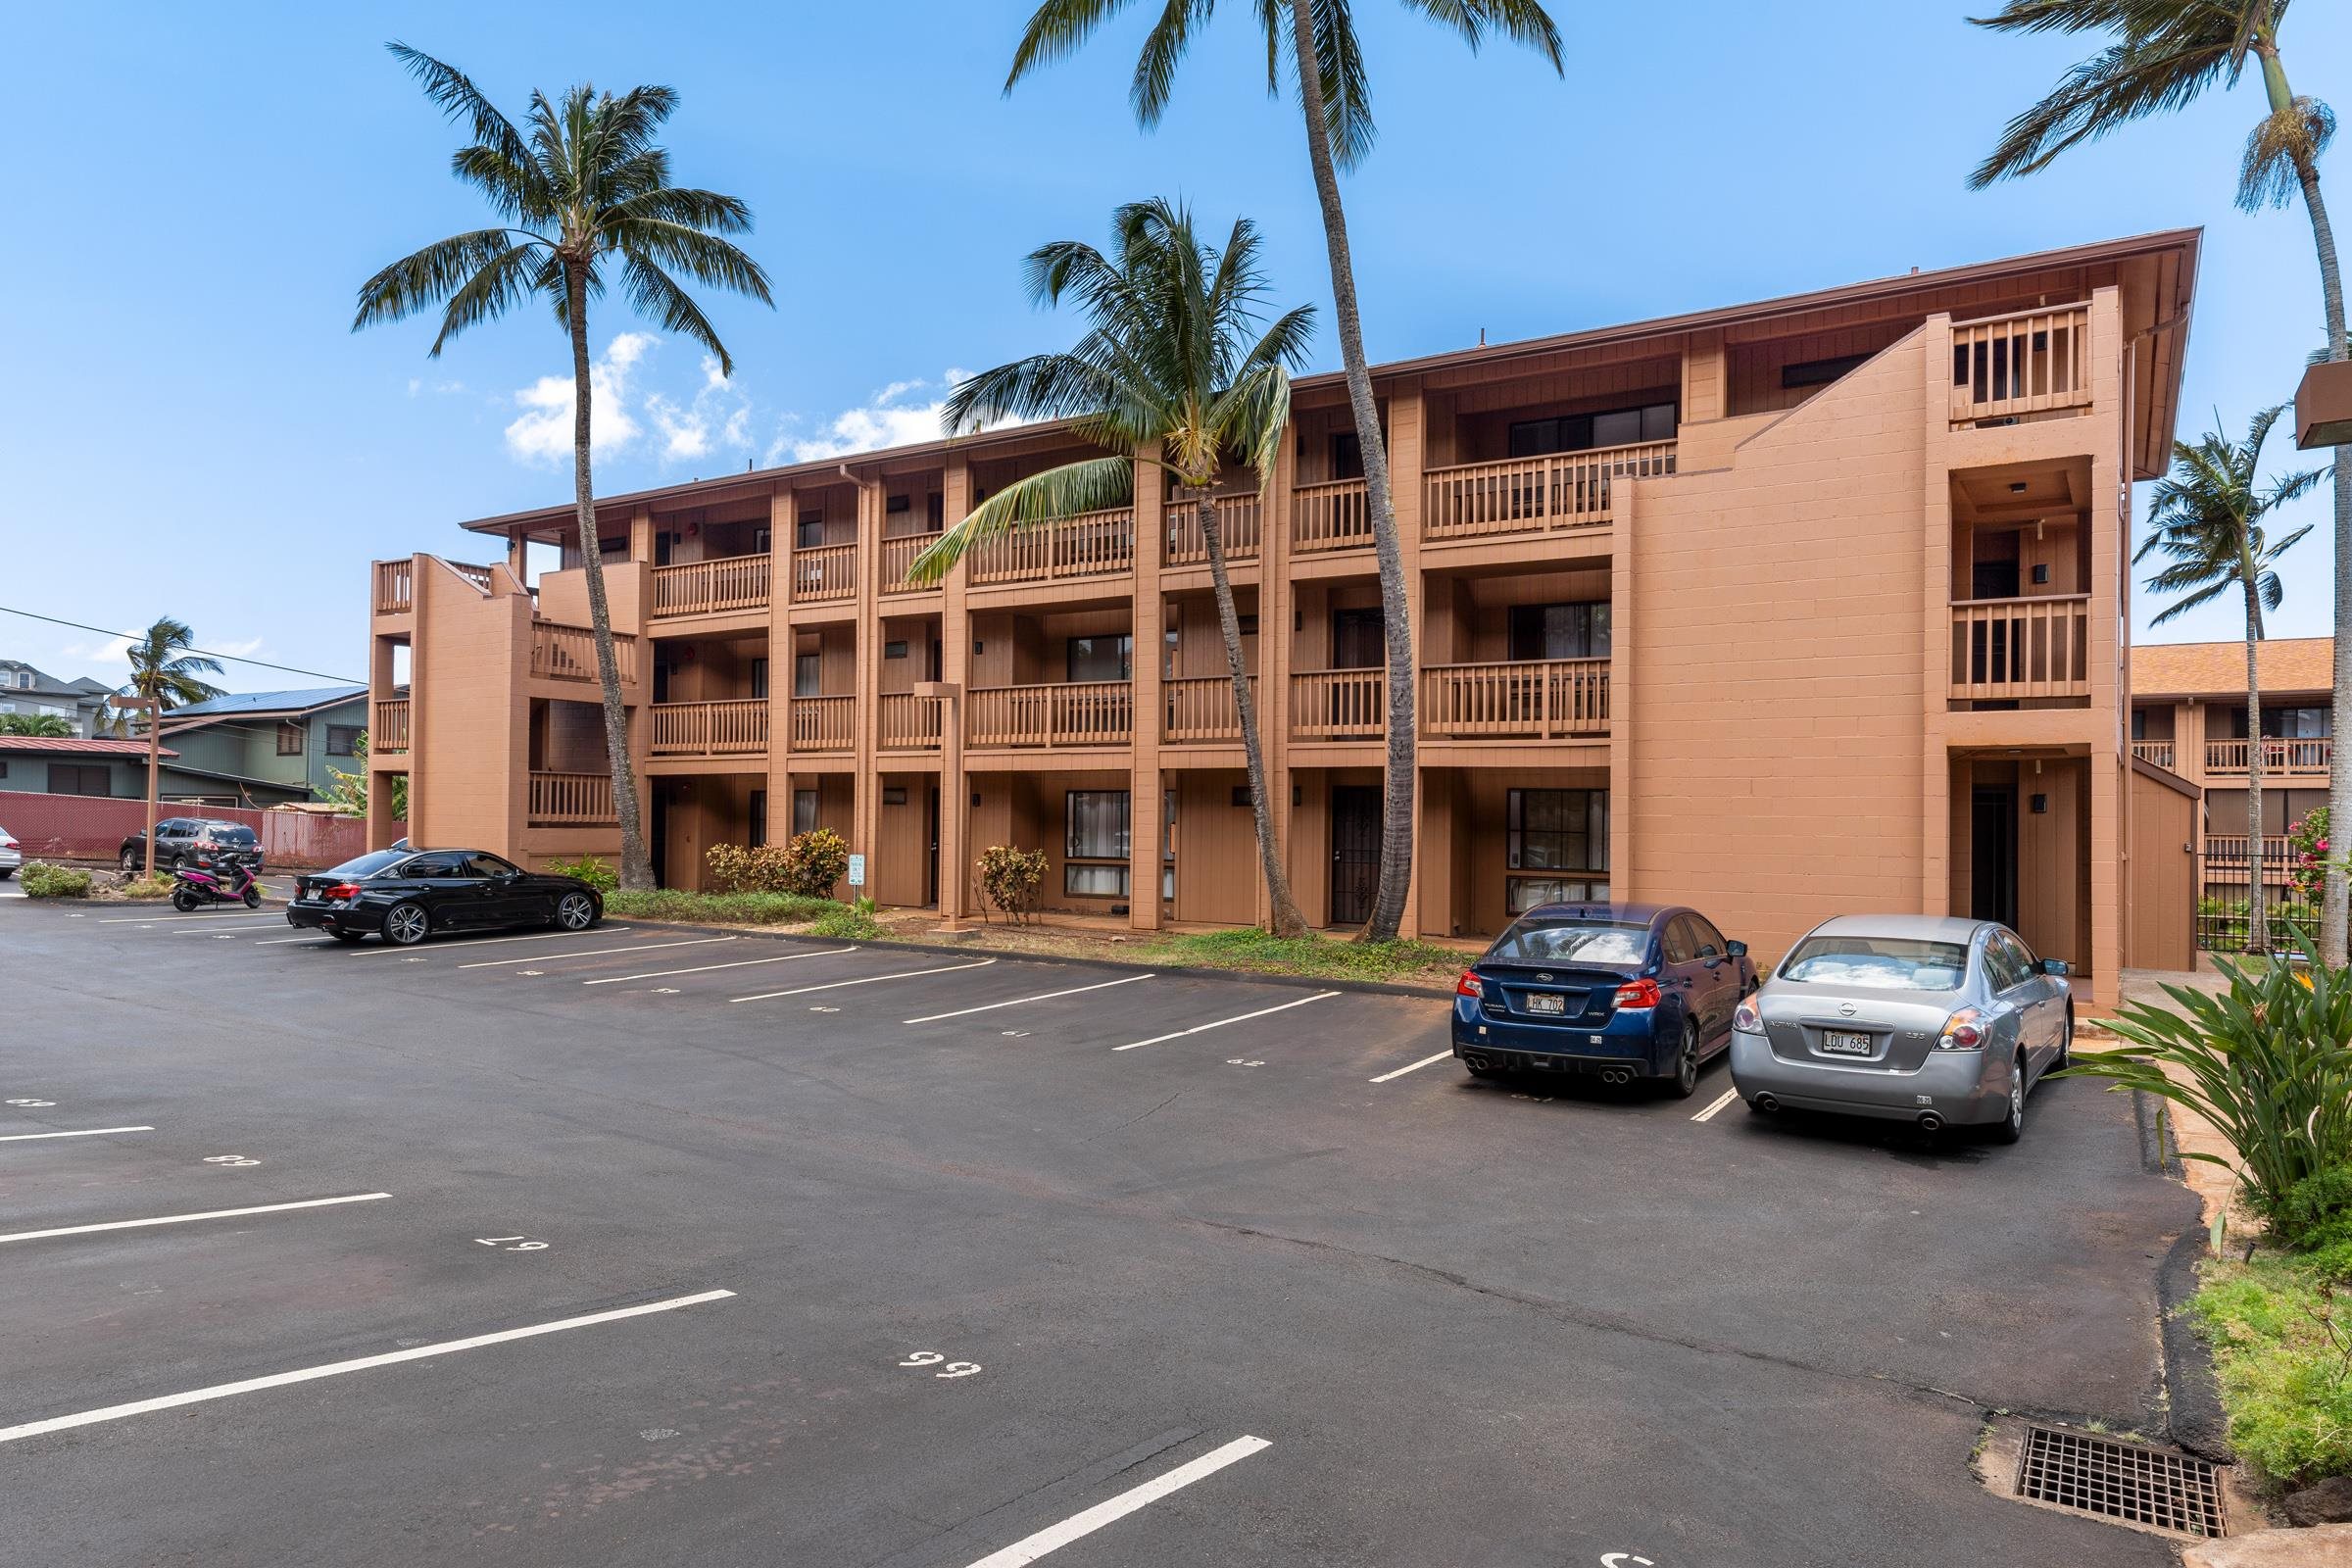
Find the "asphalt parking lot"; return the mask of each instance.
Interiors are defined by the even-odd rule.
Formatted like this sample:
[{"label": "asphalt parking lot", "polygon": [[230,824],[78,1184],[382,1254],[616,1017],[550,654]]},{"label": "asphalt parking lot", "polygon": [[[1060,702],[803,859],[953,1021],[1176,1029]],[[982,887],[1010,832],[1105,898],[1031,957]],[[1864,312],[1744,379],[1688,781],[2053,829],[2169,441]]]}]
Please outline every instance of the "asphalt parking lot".
[{"label": "asphalt parking lot", "polygon": [[2082,1081],[2044,1085],[2017,1148],[1749,1116],[1716,1062],[1690,1102],[1610,1089],[1473,1083],[1446,1054],[1442,1002],[632,926],[349,948],[239,910],[181,916],[14,903],[0,920],[0,1471],[8,1477],[10,1560],[91,1564],[858,1564],[905,1568],[1099,1568],[1240,1563],[1756,1568],[1818,1564],[2172,1562],[2163,1541],[1988,1496],[1969,1476],[1970,1449],[1995,1407],[2154,1430],[2157,1263],[2196,1204],[2142,1165],[2130,1102]]}]

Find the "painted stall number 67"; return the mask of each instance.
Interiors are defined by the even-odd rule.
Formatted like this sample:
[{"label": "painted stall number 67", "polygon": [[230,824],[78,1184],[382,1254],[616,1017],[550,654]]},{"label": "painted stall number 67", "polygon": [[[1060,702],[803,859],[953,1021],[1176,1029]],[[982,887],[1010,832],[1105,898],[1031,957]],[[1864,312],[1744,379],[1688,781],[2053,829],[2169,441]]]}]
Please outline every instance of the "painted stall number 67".
[{"label": "painted stall number 67", "polygon": [[964,1361],[950,1361],[940,1352],[916,1351],[897,1364],[903,1367],[911,1368],[936,1366],[945,1363],[945,1369],[933,1374],[937,1378],[961,1378],[976,1374],[985,1369],[980,1364]]}]

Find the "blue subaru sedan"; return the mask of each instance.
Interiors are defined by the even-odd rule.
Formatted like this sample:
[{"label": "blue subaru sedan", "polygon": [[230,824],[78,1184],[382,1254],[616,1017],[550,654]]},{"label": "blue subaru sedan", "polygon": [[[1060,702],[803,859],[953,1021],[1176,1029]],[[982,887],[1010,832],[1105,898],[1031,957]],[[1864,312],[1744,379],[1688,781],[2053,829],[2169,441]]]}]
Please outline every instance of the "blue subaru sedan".
[{"label": "blue subaru sedan", "polygon": [[1616,1085],[1642,1079],[1665,1084],[1680,1098],[1694,1094],[1702,1061],[1730,1046],[1735,1010],[1758,983],[1744,943],[1726,939],[1709,919],[1689,907],[1640,904],[1553,904],[1533,909],[1516,920],[1457,982],[1451,1030],[1453,1053],[1475,1077],[1555,1072],[1592,1075]]}]

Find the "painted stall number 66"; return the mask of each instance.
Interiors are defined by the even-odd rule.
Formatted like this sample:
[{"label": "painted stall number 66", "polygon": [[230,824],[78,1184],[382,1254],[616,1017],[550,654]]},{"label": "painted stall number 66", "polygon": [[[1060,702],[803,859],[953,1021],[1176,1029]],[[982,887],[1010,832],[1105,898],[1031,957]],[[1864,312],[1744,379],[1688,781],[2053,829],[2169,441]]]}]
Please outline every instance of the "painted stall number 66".
[{"label": "painted stall number 66", "polygon": [[916,1351],[897,1364],[903,1367],[911,1368],[935,1366],[945,1362],[945,1369],[932,1375],[938,1378],[960,1378],[976,1374],[985,1369],[980,1364],[964,1361],[950,1361],[940,1352]]},{"label": "painted stall number 66", "polygon": [[203,1162],[225,1166],[240,1167],[258,1166],[262,1161],[245,1156],[234,1154],[206,1156]]}]

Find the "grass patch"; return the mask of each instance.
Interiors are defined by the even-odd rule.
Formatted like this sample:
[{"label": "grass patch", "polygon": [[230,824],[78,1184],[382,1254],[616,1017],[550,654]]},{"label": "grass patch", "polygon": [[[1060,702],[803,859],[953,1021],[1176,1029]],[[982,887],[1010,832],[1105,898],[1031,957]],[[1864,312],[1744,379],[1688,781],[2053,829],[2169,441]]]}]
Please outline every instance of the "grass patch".
[{"label": "grass patch", "polygon": [[25,897],[36,899],[63,898],[72,899],[87,898],[91,890],[92,878],[88,871],[66,868],[36,860],[24,862],[19,874]]},{"label": "grass patch", "polygon": [[876,916],[875,901],[860,898],[854,906],[831,906],[808,926],[808,935],[835,940],[875,941],[886,935]]},{"label": "grass patch", "polygon": [[830,900],[779,893],[709,894],[663,888],[652,891],[615,891],[604,896],[608,915],[668,921],[751,925],[802,924],[835,913],[849,914],[850,907]]},{"label": "grass patch", "polygon": [[2312,1253],[2261,1252],[2250,1261],[2213,1264],[2190,1308],[2214,1347],[2217,1376],[2233,1448],[2277,1486],[2288,1488],[2352,1470],[2352,1242],[2340,1242]]},{"label": "grass patch", "polygon": [[164,899],[170,897],[175,887],[173,882],[168,875],[152,878],[131,878],[114,891],[121,898],[134,901]]},{"label": "grass patch", "polygon": [[1471,961],[1467,954],[1414,941],[1361,943],[1310,933],[1295,938],[1278,938],[1258,927],[1206,932],[1168,934],[1142,946],[1135,956],[1142,962],[1246,970],[1315,978],[1450,984]]}]

